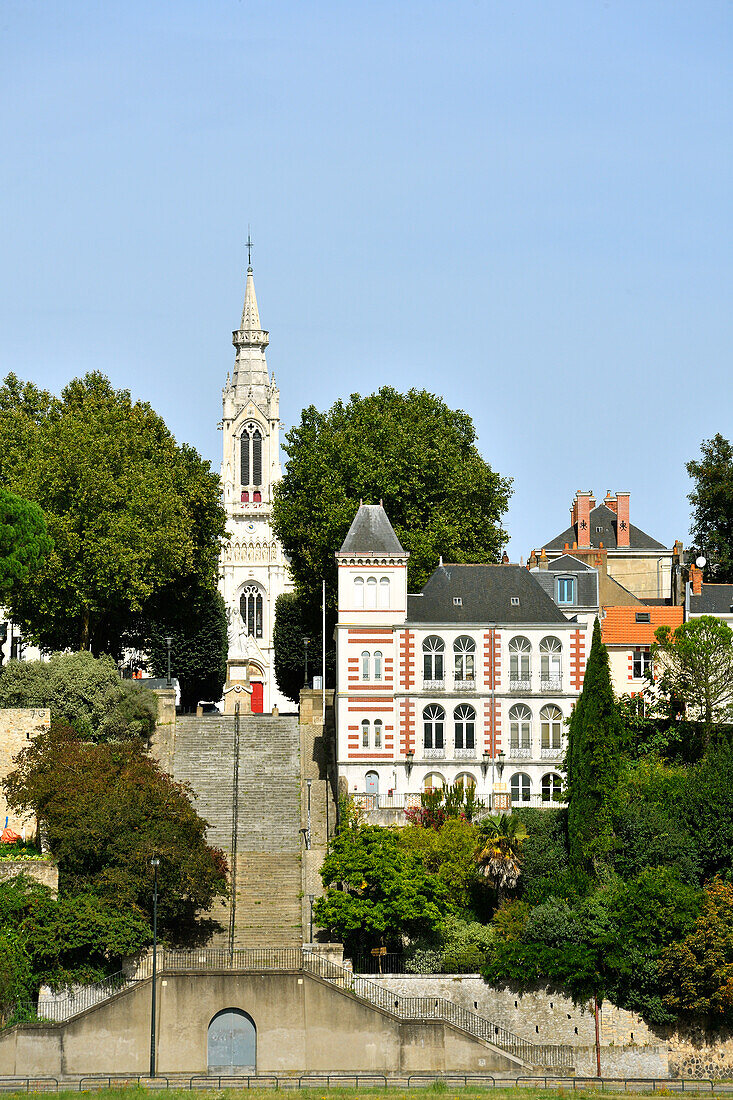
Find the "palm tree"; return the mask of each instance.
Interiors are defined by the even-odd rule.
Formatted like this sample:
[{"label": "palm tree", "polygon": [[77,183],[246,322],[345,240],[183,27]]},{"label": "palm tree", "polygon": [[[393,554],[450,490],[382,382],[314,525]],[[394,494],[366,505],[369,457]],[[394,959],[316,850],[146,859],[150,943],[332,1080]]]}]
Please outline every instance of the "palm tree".
[{"label": "palm tree", "polygon": [[521,872],[521,847],[528,834],[521,820],[515,815],[502,814],[498,817],[488,817],[479,824],[480,841],[474,855],[481,871],[486,877],[491,879],[496,888],[501,902],[504,891],[516,888]]}]

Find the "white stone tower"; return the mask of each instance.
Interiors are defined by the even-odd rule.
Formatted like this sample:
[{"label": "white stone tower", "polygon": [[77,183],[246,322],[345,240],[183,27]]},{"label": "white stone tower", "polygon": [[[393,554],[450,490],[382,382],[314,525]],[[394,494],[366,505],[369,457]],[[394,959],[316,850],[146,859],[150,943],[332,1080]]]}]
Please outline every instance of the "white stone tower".
[{"label": "white stone tower", "polygon": [[231,713],[238,701],[242,712],[270,712],[273,706],[292,710],[292,705],[279,694],[274,675],[273,630],[276,598],[291,588],[285,555],[271,528],[272,489],[281,476],[279,456],[279,391],[268,370],[265,354],[270,335],[261,328],[255,290],[251,262],[247,271],[244,305],[240,328],[232,333],[236,354],[233,374],[223,389],[223,458],[221,475],[230,541],[222,551],[220,588],[226,604],[229,621],[229,650],[225,693],[226,713]]}]

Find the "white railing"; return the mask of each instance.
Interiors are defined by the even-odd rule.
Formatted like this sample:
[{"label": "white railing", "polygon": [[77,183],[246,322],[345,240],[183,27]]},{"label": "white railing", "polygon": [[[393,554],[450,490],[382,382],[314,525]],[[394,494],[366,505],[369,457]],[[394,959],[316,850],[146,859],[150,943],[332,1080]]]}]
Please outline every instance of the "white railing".
[{"label": "white railing", "polygon": [[520,692],[527,692],[531,691],[531,679],[510,679],[510,691]]},{"label": "white railing", "polygon": [[565,753],[561,746],[555,747],[541,747],[541,759],[561,759]]},{"label": "white railing", "polygon": [[477,688],[475,679],[460,679],[456,678],[454,681],[454,690],[457,692],[475,692]]},{"label": "white railing", "polygon": [[555,675],[553,676],[543,676],[540,680],[540,687],[541,691],[562,691],[562,675]]},{"label": "white railing", "polygon": [[432,692],[441,691],[445,690],[445,681],[442,677],[441,679],[423,679],[422,685],[423,691]]},{"label": "white railing", "polygon": [[427,759],[445,759],[445,748],[424,748],[424,757]]},{"label": "white railing", "polygon": [[456,747],[454,750],[454,755],[456,759],[475,759],[476,755],[476,750],[474,746],[470,748],[466,747],[462,748]]},{"label": "white railing", "polygon": [[508,752],[508,760],[517,759],[532,759],[532,750],[531,746],[510,746]]}]

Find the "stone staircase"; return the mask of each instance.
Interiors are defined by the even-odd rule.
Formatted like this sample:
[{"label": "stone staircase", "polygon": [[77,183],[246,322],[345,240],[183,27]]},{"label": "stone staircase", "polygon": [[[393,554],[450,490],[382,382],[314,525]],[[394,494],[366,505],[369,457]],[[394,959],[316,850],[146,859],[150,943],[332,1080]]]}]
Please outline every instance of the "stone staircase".
[{"label": "stone staircase", "polygon": [[[302,889],[299,783],[299,728],[297,719],[247,715],[240,718],[239,741],[238,816],[235,891],[235,947],[296,947],[303,943],[300,896]],[[173,757],[174,779],[189,783],[196,794],[195,809],[210,824],[206,839],[223,850],[232,866],[232,817],[233,813],[235,717],[178,716]],[[215,935],[211,946],[219,947],[228,944],[230,901],[216,905],[210,914],[223,928]]]}]

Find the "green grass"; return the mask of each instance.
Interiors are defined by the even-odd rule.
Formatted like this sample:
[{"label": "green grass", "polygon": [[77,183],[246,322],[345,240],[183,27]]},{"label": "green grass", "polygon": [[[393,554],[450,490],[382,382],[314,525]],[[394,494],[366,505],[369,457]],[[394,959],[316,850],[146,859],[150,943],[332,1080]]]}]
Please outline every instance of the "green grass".
[{"label": "green grass", "polygon": [[[336,1086],[329,1088],[295,1088],[285,1085],[279,1089],[254,1088],[250,1089],[196,1089],[162,1088],[148,1089],[138,1086],[107,1088],[100,1090],[103,1096],[109,1100],[148,1100],[161,1093],[171,1100],[244,1100],[282,1100],[283,1093],[291,1091],[304,1100],[408,1100],[424,1100],[432,1094],[439,1093],[447,1100],[486,1100],[488,1094],[500,1100],[569,1100],[574,1091],[572,1087],[551,1089],[536,1089],[524,1087],[485,1087],[450,1088],[443,1080],[418,1088],[347,1088]],[[1,1093],[10,1100],[18,1100],[53,1095],[69,1100],[80,1095],[79,1091],[66,1089],[57,1093],[39,1092]],[[615,1097],[652,1095],[652,1089],[627,1093],[605,1088],[605,1093]],[[584,1082],[576,1092],[601,1090],[592,1083]],[[670,1095],[672,1091],[657,1086],[655,1095]],[[685,1094],[692,1093],[692,1082],[686,1082]]]}]

